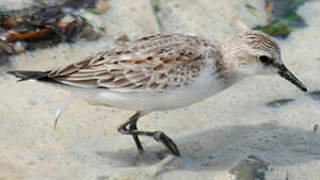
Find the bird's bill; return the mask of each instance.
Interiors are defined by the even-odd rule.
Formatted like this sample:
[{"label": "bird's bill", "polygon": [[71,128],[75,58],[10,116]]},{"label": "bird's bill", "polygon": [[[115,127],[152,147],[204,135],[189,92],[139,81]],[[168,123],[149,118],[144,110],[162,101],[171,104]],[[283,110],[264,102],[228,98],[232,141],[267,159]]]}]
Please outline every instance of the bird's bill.
[{"label": "bird's bill", "polygon": [[279,66],[279,69],[278,74],[283,78],[289,81],[299,88],[300,89],[305,92],[307,92],[307,88],[303,85],[301,81],[300,81],[287,69],[285,65],[283,65],[283,64]]}]

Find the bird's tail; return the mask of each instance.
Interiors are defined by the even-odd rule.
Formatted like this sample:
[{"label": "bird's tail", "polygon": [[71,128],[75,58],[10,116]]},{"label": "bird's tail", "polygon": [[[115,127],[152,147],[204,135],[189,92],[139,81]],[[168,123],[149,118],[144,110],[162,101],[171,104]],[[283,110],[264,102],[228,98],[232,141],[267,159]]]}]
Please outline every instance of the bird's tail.
[{"label": "bird's tail", "polygon": [[48,75],[49,75],[51,71],[25,71],[14,70],[10,71],[7,71],[8,74],[11,74],[18,78],[20,78],[19,81],[29,80],[31,79],[40,80],[44,80],[49,78]]}]

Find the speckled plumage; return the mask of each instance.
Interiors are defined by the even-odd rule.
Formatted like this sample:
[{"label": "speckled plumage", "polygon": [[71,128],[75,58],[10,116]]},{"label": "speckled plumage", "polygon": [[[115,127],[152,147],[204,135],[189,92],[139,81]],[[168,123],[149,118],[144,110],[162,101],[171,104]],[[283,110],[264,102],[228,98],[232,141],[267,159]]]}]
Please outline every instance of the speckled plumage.
[{"label": "speckled plumage", "polygon": [[95,56],[89,57],[77,63],[46,72],[24,71],[14,71],[8,72],[24,80],[34,79],[55,84],[59,84],[82,96],[90,102],[130,110],[135,110],[136,114],[117,129],[123,134],[132,135],[139,151],[143,153],[143,148],[138,136],[150,136],[164,144],[172,154],[179,156],[179,150],[173,141],[161,131],[138,131],[136,123],[141,116],[154,111],[169,110],[189,105],[207,98],[222,91],[246,77],[258,74],[278,74],[291,82],[303,91],[307,91],[306,87],[286,68],[281,59],[280,49],[275,40],[263,33],[254,31],[245,31],[223,42],[210,41],[199,36],[178,34],[160,34],[143,37],[126,43],[119,47],[99,53]]},{"label": "speckled plumage", "polygon": [[172,89],[187,85],[193,81],[200,73],[204,68],[212,68],[214,72],[218,68],[214,64],[216,60],[221,60],[221,54],[217,44],[210,42],[198,36],[175,34],[172,35],[158,34],[157,35],[147,36],[130,42],[122,47],[120,47],[100,53],[93,57],[90,57],[80,62],[61,68],[50,73],[49,77],[66,84],[83,87],[102,87],[116,91],[151,90],[159,92],[163,92],[167,89]]}]

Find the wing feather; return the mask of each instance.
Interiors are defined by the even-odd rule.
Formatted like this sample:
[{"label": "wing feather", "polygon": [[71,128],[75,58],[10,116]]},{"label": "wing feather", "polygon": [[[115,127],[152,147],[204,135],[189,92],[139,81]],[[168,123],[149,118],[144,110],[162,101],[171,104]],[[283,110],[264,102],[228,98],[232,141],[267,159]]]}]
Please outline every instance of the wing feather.
[{"label": "wing feather", "polygon": [[128,43],[128,46],[116,48],[105,52],[100,53],[93,57],[89,57],[82,61],[67,66],[51,72],[49,76],[60,82],[74,86],[85,87],[101,87],[111,89],[117,91],[128,91],[146,89],[157,91],[163,91],[169,88],[173,88],[188,84],[199,74],[201,69],[206,65],[208,54],[212,52],[207,50],[213,47],[205,40],[200,37],[176,34],[170,35],[156,34],[158,35],[147,36]]}]

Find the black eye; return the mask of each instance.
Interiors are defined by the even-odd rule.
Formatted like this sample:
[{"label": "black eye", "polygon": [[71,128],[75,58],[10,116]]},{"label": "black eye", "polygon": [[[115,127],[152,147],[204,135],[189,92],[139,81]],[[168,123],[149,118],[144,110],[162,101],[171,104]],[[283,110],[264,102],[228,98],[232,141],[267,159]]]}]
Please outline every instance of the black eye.
[{"label": "black eye", "polygon": [[271,63],[271,59],[269,57],[265,56],[259,56],[259,60],[263,63],[266,64]]}]

